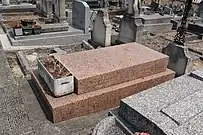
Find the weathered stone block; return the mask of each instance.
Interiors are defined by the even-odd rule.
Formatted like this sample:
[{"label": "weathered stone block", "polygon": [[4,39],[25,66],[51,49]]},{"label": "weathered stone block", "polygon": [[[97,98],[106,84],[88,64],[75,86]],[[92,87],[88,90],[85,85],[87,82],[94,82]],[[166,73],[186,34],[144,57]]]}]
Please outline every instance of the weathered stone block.
[{"label": "weathered stone block", "polygon": [[[147,76],[165,71],[167,66],[168,60],[167,56],[148,48],[144,46],[134,42],[135,43],[131,43],[115,46],[93,50],[84,51],[70,54],[62,55],[58,58],[64,65],[73,75],[75,78],[75,89],[77,94],[80,94],[111,86],[117,84]],[[143,53],[145,55],[143,58]]]}]

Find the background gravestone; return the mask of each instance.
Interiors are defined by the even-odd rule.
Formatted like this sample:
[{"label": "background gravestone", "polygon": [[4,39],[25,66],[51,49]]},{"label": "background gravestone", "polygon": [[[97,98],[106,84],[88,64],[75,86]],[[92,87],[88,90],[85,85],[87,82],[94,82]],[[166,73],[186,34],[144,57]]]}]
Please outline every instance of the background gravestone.
[{"label": "background gravestone", "polygon": [[79,0],[75,0],[72,5],[72,25],[79,29],[85,30],[83,31],[86,33],[90,32],[89,31],[90,17],[90,9],[87,3],[83,1]]},{"label": "background gravestone", "polygon": [[165,6],[164,9],[164,14],[167,14],[172,15],[173,11],[172,12],[172,8]]},{"label": "background gravestone", "polygon": [[111,34],[112,26],[109,19],[108,11],[106,9],[103,9],[99,10],[94,21],[93,25],[93,29],[91,34],[92,38],[93,41],[102,46],[110,46],[111,44]]}]

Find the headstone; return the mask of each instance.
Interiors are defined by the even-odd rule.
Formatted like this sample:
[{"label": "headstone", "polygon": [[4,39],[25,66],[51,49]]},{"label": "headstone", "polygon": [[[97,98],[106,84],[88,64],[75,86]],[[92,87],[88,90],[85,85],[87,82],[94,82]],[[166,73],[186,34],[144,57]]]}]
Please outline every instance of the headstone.
[{"label": "headstone", "polygon": [[101,10],[99,10],[95,19],[93,23],[92,37],[92,40],[96,43],[102,46],[110,46],[111,44],[111,34],[112,26],[109,19],[108,11],[105,9]]},{"label": "headstone", "polygon": [[173,42],[174,43],[170,43],[167,47],[163,49],[163,53],[169,56],[169,59],[168,68],[176,72],[176,76],[180,76],[184,74],[189,72],[191,67],[192,62],[192,58],[191,57],[188,53],[188,49],[184,46],[179,45]]},{"label": "headstone", "polygon": [[135,42],[140,42],[143,34],[143,30],[144,26],[143,27],[142,19],[140,18],[134,18],[130,16],[124,16],[122,20],[121,19],[120,29],[119,36],[118,38],[119,42],[126,43],[133,42],[137,41]]},{"label": "headstone", "polygon": [[173,13],[172,8],[165,6],[164,9],[164,14],[167,14],[172,15]]},{"label": "headstone", "polygon": [[79,0],[75,0],[73,3],[72,8],[72,25],[80,29],[84,30],[84,33],[89,33],[90,17],[90,9],[87,3],[83,1]]},{"label": "headstone", "polygon": [[140,0],[130,0],[128,6],[127,14],[122,18],[120,25],[120,30],[118,38],[118,41],[122,43],[136,42],[140,42],[143,34],[143,30],[144,26],[143,27],[142,19],[140,17]]}]

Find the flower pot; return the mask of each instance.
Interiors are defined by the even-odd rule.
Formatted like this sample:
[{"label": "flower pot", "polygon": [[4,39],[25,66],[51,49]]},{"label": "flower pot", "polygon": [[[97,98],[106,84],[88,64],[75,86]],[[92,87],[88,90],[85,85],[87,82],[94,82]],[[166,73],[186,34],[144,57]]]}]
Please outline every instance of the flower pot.
[{"label": "flower pot", "polygon": [[74,78],[71,73],[69,76],[63,76],[59,78],[55,78],[47,69],[40,58],[37,60],[38,64],[38,72],[39,74],[43,79],[52,93],[55,97],[59,97],[64,95],[69,94],[74,92]]}]

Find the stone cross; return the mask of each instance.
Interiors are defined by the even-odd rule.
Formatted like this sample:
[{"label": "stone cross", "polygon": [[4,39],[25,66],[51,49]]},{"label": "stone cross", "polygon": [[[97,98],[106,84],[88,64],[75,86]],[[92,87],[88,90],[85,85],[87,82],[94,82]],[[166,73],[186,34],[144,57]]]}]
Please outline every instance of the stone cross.
[{"label": "stone cross", "polygon": [[142,0],[129,0],[127,13],[130,15],[134,16],[135,17],[139,17],[140,15],[141,1]]}]

